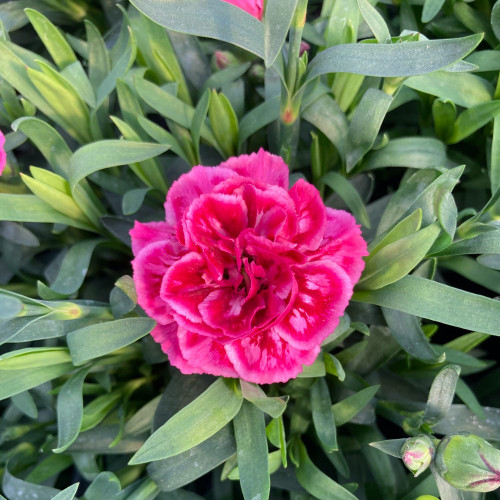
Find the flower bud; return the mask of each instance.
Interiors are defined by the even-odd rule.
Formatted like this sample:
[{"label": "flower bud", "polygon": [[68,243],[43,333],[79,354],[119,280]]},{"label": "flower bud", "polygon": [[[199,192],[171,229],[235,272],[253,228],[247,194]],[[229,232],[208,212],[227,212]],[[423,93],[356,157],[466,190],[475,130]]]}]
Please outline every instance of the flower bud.
[{"label": "flower bud", "polygon": [[431,438],[425,435],[418,435],[418,436],[407,439],[401,450],[402,455],[402,459],[407,468],[413,473],[415,478],[428,468],[435,454],[435,447]]},{"label": "flower bud", "polygon": [[215,51],[213,55],[212,62],[212,69],[215,71],[222,70],[240,64],[239,59],[235,55],[228,51]]},{"label": "flower bud", "polygon": [[435,461],[436,469],[440,476],[457,489],[481,492],[488,492],[497,489],[500,485],[500,451],[482,438],[468,433],[446,436],[438,446]]}]

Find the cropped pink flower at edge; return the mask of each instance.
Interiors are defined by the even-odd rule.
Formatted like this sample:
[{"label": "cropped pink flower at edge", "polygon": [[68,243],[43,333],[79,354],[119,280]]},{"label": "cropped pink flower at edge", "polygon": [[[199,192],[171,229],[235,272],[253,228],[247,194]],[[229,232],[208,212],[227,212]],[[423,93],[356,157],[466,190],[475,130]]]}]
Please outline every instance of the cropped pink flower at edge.
[{"label": "cropped pink flower at edge", "polygon": [[364,267],[363,256],[367,255],[366,244],[354,219],[349,213],[325,207],[316,188],[302,179],[288,190],[288,169],[282,159],[261,149],[258,153],[231,158],[217,167],[196,166],[170,187],[165,205],[166,220],[161,222],[136,223],[131,233],[134,256],[133,267],[139,303],[157,323],[151,334],[168,356],[170,363],[186,374],[201,373],[241,378],[256,383],[285,382],[302,371],[302,366],[312,364],[319,353],[321,343],[336,327]]},{"label": "cropped pink flower at edge", "polygon": [[6,165],[6,153],[4,149],[5,139],[5,138],[1,131],[0,132],[0,175],[1,175]]},{"label": "cropped pink flower at edge", "polygon": [[263,0],[221,0],[236,6],[244,10],[253,16],[262,21],[263,13]]}]

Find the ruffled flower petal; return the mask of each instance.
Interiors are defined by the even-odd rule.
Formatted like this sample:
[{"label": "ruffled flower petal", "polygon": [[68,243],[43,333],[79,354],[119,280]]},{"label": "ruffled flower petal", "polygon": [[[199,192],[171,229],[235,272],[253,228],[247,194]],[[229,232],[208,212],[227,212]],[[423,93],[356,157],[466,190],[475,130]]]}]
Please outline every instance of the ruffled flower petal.
[{"label": "ruffled flower petal", "polygon": [[175,237],[175,228],[174,228],[165,222],[154,222],[142,223],[136,220],[134,227],[130,232],[132,243],[132,250],[134,255],[138,255],[140,251],[147,246],[160,241],[169,241],[176,250],[175,254],[183,254],[187,252],[179,243]]}]

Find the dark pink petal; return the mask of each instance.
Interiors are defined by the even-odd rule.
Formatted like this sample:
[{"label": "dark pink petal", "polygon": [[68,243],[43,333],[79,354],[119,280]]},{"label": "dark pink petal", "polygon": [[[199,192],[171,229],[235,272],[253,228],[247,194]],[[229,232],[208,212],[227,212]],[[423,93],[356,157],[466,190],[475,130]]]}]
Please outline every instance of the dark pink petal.
[{"label": "dark pink petal", "polygon": [[326,211],[318,190],[312,185],[300,178],[289,191],[290,197],[294,200],[298,217],[298,228],[297,233],[293,241],[298,243],[302,247],[311,250],[317,249],[322,240],[326,225]]},{"label": "dark pink petal", "polygon": [[162,350],[167,354],[170,364],[179,368],[182,373],[188,374],[199,373],[197,374],[206,373],[203,369],[195,364],[190,364],[183,356],[180,350],[178,338],[177,334],[178,328],[177,324],[175,322],[165,325],[158,325],[152,330],[151,334],[154,340],[161,345]]},{"label": "dark pink petal", "polygon": [[263,14],[263,0],[222,0],[236,6],[244,10],[261,21]]},{"label": "dark pink petal", "polygon": [[233,170],[239,175],[269,184],[276,185],[288,190],[289,180],[289,171],[287,166],[284,162],[281,157],[277,156],[260,149],[258,153],[253,153],[249,155],[241,155],[237,157],[233,157],[222,163],[220,167]]},{"label": "dark pink petal", "polygon": [[160,292],[161,298],[172,308],[172,313],[179,325],[202,334],[216,336],[222,334],[205,323],[199,310],[199,306],[213,290],[203,257],[195,252],[192,252],[186,255],[170,268],[164,277]]},{"label": "dark pink petal", "polygon": [[185,253],[182,247],[177,241],[175,237],[175,229],[164,221],[143,223],[136,221],[134,227],[130,232],[132,243],[132,248],[134,255],[137,255],[142,249],[151,244],[161,241],[170,241],[173,247],[177,249],[176,253],[179,254]]},{"label": "dark pink petal", "polygon": [[352,295],[353,285],[347,274],[338,265],[325,261],[313,262],[293,267],[298,291],[293,304],[287,315],[277,324],[273,325],[272,330],[288,343],[298,349],[308,349],[320,344],[336,327]]},{"label": "dark pink petal", "polygon": [[338,264],[348,275],[354,285],[359,279],[364,268],[365,264],[362,258],[368,255],[367,246],[361,235],[361,231],[352,215],[344,211],[327,208],[327,222],[323,241],[318,249],[311,258],[313,260],[325,259]]},{"label": "dark pink petal", "polygon": [[139,304],[146,312],[150,316],[163,325],[172,321],[172,317],[170,307],[160,296],[162,281],[169,268],[180,257],[172,252],[177,249],[173,246],[171,241],[160,241],[145,247],[137,256],[132,263]]},{"label": "dark pink petal", "polygon": [[262,333],[249,336],[226,345],[225,349],[229,359],[233,364],[238,376],[244,380],[260,384],[266,384],[278,382],[285,382],[297,376],[302,370],[302,365],[312,364],[320,351],[319,345],[307,350],[300,350],[295,348],[271,331],[267,331]]},{"label": "dark pink petal", "polygon": [[255,295],[248,300],[243,290],[239,292],[227,287],[213,290],[198,307],[204,322],[214,329],[220,329],[226,337],[235,338],[239,338],[247,334],[251,331],[253,324],[253,319],[257,312],[267,307],[263,299],[260,295]]},{"label": "dark pink petal", "polygon": [[236,175],[231,170],[219,167],[212,167],[194,166],[188,174],[183,174],[178,180],[174,182],[168,192],[165,205],[166,221],[173,226],[177,226],[182,220],[184,214],[193,201],[203,194],[211,193],[217,185],[230,177]]},{"label": "dark pink petal", "polygon": [[238,376],[228,358],[223,345],[211,338],[188,331],[183,328],[179,328],[178,335],[179,346],[183,356],[187,360],[198,368],[204,373],[220,376],[229,377],[236,377]]}]

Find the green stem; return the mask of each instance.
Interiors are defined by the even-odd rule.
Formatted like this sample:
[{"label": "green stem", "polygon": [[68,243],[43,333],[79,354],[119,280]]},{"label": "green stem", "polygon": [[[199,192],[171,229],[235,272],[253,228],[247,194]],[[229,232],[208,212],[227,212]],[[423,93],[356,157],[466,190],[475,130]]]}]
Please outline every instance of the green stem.
[{"label": "green stem", "polygon": [[303,31],[306,18],[308,0],[298,0],[297,6],[292,21],[289,34],[289,50],[287,68],[286,79],[288,90],[292,96],[294,94],[297,77],[300,54],[300,49]]}]

